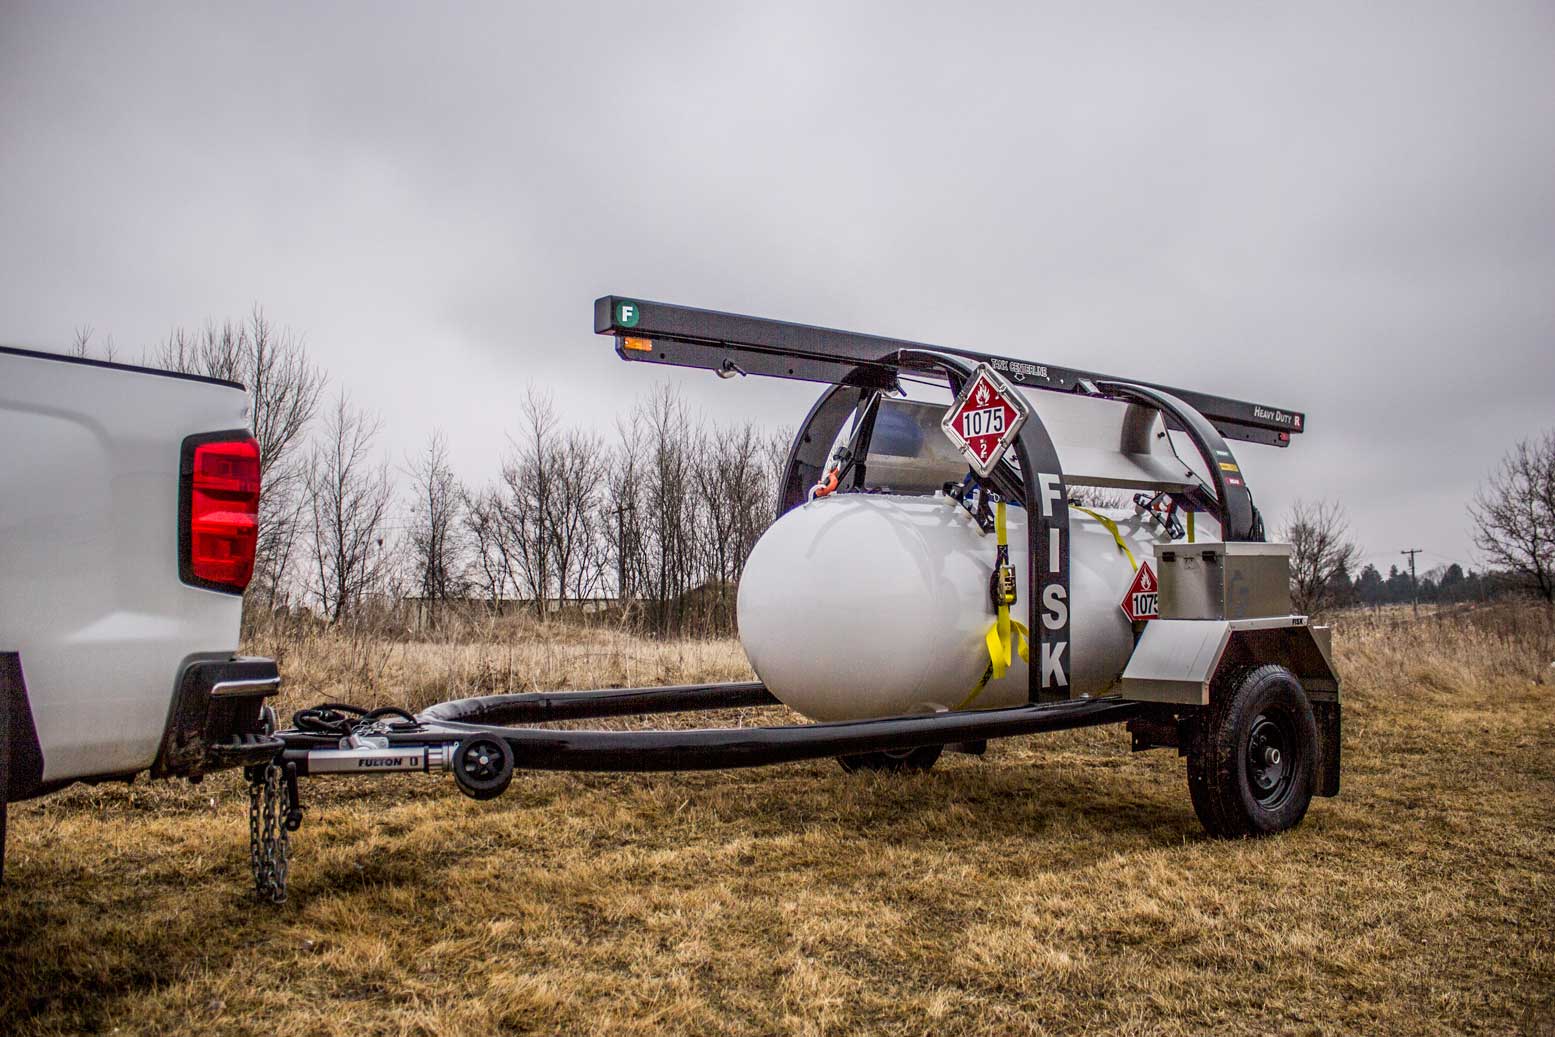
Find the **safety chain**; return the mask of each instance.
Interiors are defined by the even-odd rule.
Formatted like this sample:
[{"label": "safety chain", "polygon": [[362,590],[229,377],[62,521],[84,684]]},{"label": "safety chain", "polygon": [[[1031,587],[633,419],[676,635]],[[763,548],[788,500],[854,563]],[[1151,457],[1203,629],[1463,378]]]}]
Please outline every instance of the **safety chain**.
[{"label": "safety chain", "polygon": [[273,760],[266,764],[248,768],[249,790],[250,863],[256,889],[260,897],[275,903],[282,903],[286,900],[289,863],[289,838],[290,788],[283,783],[283,772],[280,762]]}]

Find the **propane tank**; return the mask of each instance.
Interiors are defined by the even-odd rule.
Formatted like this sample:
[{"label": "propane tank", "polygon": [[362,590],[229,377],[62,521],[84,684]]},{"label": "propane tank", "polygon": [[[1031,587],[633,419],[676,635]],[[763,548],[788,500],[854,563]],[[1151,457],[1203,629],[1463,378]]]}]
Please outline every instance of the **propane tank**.
[{"label": "propane tank", "polygon": [[[849,720],[962,708],[981,709],[1018,705],[1029,700],[1027,665],[1016,655],[1004,678],[990,681],[968,702],[990,661],[984,637],[996,618],[988,585],[995,563],[996,535],[984,532],[965,509],[951,498],[852,493],[818,498],[781,516],[757,542],[742,573],[737,604],[740,639],[756,673],[778,700],[813,720]],[[1134,647],[1133,627],[1119,606],[1134,576],[1134,567],[1105,524],[1083,511],[1070,508],[1070,694],[1101,694],[1118,679]],[[1017,575],[1018,603],[1010,613],[1023,621],[1030,615],[1025,510],[1012,505],[1006,510],[1010,558]],[[1153,559],[1153,545],[1167,539],[1144,514],[1097,510],[1115,522],[1120,536],[1138,561]]]}]

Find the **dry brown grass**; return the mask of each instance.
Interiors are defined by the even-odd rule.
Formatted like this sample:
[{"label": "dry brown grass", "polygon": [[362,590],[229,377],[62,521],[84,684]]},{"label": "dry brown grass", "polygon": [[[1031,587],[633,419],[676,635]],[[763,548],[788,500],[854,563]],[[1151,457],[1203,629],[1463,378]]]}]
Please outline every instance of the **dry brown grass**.
[{"label": "dry brown grass", "polygon": [[648,640],[613,627],[542,624],[525,617],[508,617],[495,621],[465,623],[444,634],[388,639],[370,632],[309,627],[300,632],[266,631],[246,649],[279,660],[289,693],[277,706],[280,712],[326,700],[396,705],[415,710],[437,701],[469,695],[568,688],[635,687],[687,681],[752,680],[751,670],[736,640]]},{"label": "dry brown grass", "polygon": [[[1347,616],[1337,643],[1346,683],[1345,792],[1317,802],[1302,829],[1272,841],[1225,843],[1203,839],[1188,802],[1182,763],[1167,753],[1130,754],[1121,730],[1103,729],[995,744],[983,760],[951,755],[926,777],[847,776],[828,762],[743,772],[639,776],[526,774],[493,803],[469,802],[446,779],[318,780],[305,787],[309,818],[296,839],[291,902],[278,908],[256,904],[248,888],[243,797],[233,774],[193,786],[80,789],[14,809],[8,886],[0,897],[0,1031],[20,1033],[565,1034],[1555,1033],[1555,808],[1555,688],[1533,682],[1551,661],[1533,634],[1476,614],[1442,622]],[[733,643],[661,643],[529,629],[524,644],[343,645],[321,637],[284,652],[293,703],[400,687],[405,705],[478,690],[742,677],[746,664]]]}]

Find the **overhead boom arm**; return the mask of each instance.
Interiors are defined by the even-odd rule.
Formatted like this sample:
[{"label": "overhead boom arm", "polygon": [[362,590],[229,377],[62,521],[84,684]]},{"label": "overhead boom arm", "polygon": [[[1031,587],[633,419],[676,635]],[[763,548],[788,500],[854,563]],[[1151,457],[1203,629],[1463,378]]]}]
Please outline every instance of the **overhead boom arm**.
[{"label": "overhead boom arm", "polygon": [[595,333],[615,336],[617,353],[625,360],[709,369],[715,371],[884,388],[894,387],[899,369],[915,366],[898,359],[903,350],[950,353],[988,364],[1023,389],[1065,392],[1085,391],[1080,383],[1133,382],[1171,394],[1203,414],[1225,438],[1285,447],[1293,434],[1304,432],[1304,413],[1089,371],[961,349],[611,295],[595,300]]}]

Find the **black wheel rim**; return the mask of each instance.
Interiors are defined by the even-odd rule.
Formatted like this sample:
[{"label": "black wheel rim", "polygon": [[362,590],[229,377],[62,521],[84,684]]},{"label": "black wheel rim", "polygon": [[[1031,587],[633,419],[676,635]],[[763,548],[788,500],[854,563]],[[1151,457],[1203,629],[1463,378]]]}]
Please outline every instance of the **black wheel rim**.
[{"label": "black wheel rim", "polygon": [[477,742],[468,747],[464,755],[464,772],[471,781],[478,783],[490,782],[500,776],[502,765],[501,755],[493,745],[482,742]]},{"label": "black wheel rim", "polygon": [[1297,768],[1294,756],[1297,743],[1293,721],[1283,712],[1258,713],[1251,726],[1246,755],[1247,784],[1254,799],[1266,809],[1277,809],[1290,794]]}]

